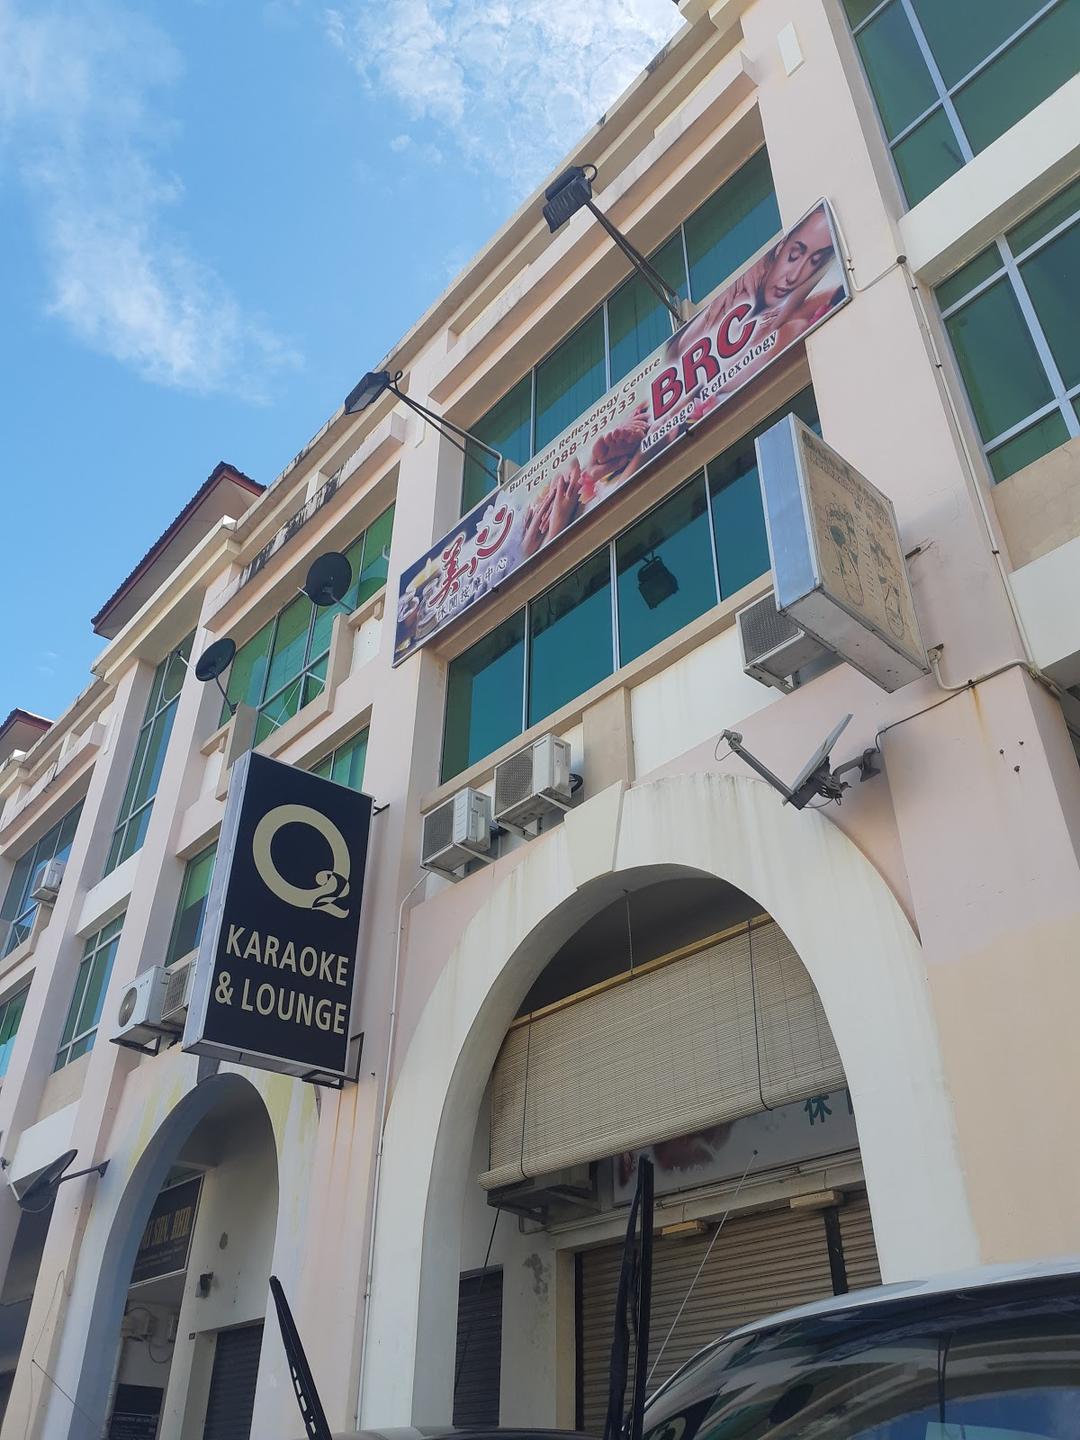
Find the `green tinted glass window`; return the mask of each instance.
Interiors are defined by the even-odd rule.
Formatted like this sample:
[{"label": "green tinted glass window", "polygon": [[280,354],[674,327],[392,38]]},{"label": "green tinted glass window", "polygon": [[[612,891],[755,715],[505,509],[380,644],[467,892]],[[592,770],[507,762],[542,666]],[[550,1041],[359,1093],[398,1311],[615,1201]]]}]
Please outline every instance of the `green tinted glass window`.
[{"label": "green tinted glass window", "polygon": [[104,873],[108,874],[140,848],[145,838],[175,716],[178,699],[194,637],[190,635],[159,664],[153,677],[147,707],[136,745],[134,758],[121,804],[119,818],[110,844]]},{"label": "green tinted glass window", "polygon": [[374,595],[385,585],[387,578],[395,507],[391,504],[368,528],[364,537],[362,566],[356,579],[357,593],[353,608],[364,603]]},{"label": "green tinted glass window", "polygon": [[15,1040],[29,990],[28,985],[0,1004],[0,1077],[6,1075]]},{"label": "green tinted glass window", "polygon": [[964,165],[963,153],[944,110],[938,109],[897,144],[893,150],[894,160],[908,203],[914,206]]},{"label": "green tinted glass window", "polygon": [[620,663],[625,665],[718,603],[709,530],[708,501],[703,475],[698,475],[627,531],[616,541],[619,653]]},{"label": "green tinted glass window", "polygon": [[938,287],[936,293],[939,305],[944,310],[965,297],[976,287],[1003,268],[1003,262],[996,246],[991,245]]},{"label": "green tinted glass window", "polygon": [[1007,241],[1014,255],[1019,255],[1042,239],[1058,226],[1080,214],[1080,180],[1076,180],[1006,234]]},{"label": "green tinted glass window", "polygon": [[0,910],[0,954],[7,955],[30,936],[39,903],[32,898],[32,893],[38,886],[46,866],[51,859],[67,860],[82,808],[81,801],[43,835],[32,848],[16,860]]},{"label": "green tinted glass window", "polygon": [[[226,689],[229,700],[233,705],[242,704],[258,707],[264,695],[270,648],[273,636],[274,622],[270,621],[250,640],[238,648],[229,671]],[[229,706],[223,706],[222,724],[229,718]]]},{"label": "green tinted glass window", "polygon": [[312,773],[358,791],[362,791],[369,733],[366,728],[338,747],[312,767]]},{"label": "green tinted glass window", "polygon": [[689,271],[690,297],[696,302],[702,299],[735,271],[782,228],[767,151],[762,148],[728,180],[719,191],[685,222],[684,228]]},{"label": "green tinted glass window", "polygon": [[535,723],[604,678],[613,670],[612,626],[609,553],[606,548],[565,577],[529,606],[530,631],[528,724]]},{"label": "green tinted glass window", "polygon": [[912,0],[913,7],[946,85],[953,86],[1029,20],[1047,0],[946,0]]},{"label": "green tinted glass window", "polygon": [[100,1020],[123,921],[121,915],[87,940],[77,973],[75,987],[54,1067],[56,1071],[91,1050]]},{"label": "green tinted glass window", "polygon": [[447,697],[441,779],[448,780],[519,733],[522,727],[524,671],[524,611],[520,611],[451,662],[448,668]]},{"label": "green tinted glass window", "polygon": [[1060,4],[955,94],[954,101],[958,115],[974,152],[979,153],[1077,73],[1080,50],[1080,0],[1060,0]]},{"label": "green tinted glass window", "polygon": [[982,438],[988,442],[1052,399],[1051,389],[1009,281],[1002,279],[952,315],[946,323]]},{"label": "green tinted glass window", "polygon": [[604,343],[604,319],[602,311],[597,311],[564,341],[536,370],[536,407],[534,445],[538,452],[579,417],[607,389]]},{"label": "green tinted glass window", "polygon": [[276,694],[286,685],[290,685],[302,671],[306,657],[314,607],[305,595],[297,595],[278,616],[266,687],[268,695]]},{"label": "green tinted glass window", "polygon": [[[496,405],[469,428],[478,439],[515,464],[524,464],[532,455],[532,377],[530,373],[515,385]],[[462,513],[468,511],[497,484],[497,461],[475,446],[470,452],[467,446],[463,486]]]},{"label": "green tinted glass window", "polygon": [[1000,482],[1067,441],[1069,437],[1068,427],[1060,411],[1054,410],[1034,425],[988,452],[988,458],[995,481]]},{"label": "green tinted glass window", "polygon": [[1065,386],[1068,390],[1080,383],[1080,219],[1072,227],[1049,242],[1021,266],[1020,272]]},{"label": "green tinted glass window", "polygon": [[165,962],[167,967],[197,948],[200,941],[216,855],[216,841],[187,862]]},{"label": "green tinted glass window", "polygon": [[707,466],[712,518],[714,528],[721,597],[726,599],[770,569],[770,561],[754,442],[757,436],[791,411],[820,434],[816,403],[812,390],[808,388],[799,394],[790,405],[772,415]]},{"label": "green tinted glass window", "polygon": [[[672,315],[642,276],[634,275],[608,300],[608,339],[610,359],[610,381],[613,386],[672,335]],[[687,295],[687,281],[681,235],[676,234],[651,259],[651,263],[664,280],[684,299]]]},{"label": "green tinted glass window", "polygon": [[858,32],[857,44],[886,134],[891,140],[939,99],[934,83],[900,0],[895,0]]}]

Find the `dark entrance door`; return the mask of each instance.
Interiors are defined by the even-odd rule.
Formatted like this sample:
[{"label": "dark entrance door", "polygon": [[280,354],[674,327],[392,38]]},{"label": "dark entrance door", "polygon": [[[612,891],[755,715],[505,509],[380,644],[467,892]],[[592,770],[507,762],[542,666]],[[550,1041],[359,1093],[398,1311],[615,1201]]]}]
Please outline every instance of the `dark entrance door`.
[{"label": "dark entrance door", "polygon": [[203,1436],[205,1440],[249,1440],[263,1331],[263,1321],[256,1324],[219,1332],[217,1339]]}]

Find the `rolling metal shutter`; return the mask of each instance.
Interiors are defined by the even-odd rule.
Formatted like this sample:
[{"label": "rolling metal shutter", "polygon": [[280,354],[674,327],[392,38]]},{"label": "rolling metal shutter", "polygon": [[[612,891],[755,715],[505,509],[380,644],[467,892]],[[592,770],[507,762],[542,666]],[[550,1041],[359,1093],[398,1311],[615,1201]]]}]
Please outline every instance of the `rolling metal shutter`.
[{"label": "rolling metal shutter", "polygon": [[497,1426],[499,1422],[500,1401],[503,1274],[501,1268],[492,1268],[486,1271],[461,1277],[459,1288],[453,1424],[460,1427]]},{"label": "rolling metal shutter", "polygon": [[869,1204],[866,1194],[849,1194],[846,1204],[839,1211],[839,1220],[847,1282],[850,1290],[880,1285],[881,1278],[873,1231]]},{"label": "rolling metal shutter", "polygon": [[479,1182],[489,1190],[631,1149],[844,1086],[843,1068],[816,989],[793,948],[775,922],[765,920],[745,926],[688,957],[644,967],[632,977],[509,1031],[493,1069],[489,1168]]},{"label": "rolling metal shutter", "polygon": [[263,1331],[263,1322],[220,1332],[217,1337],[203,1436],[203,1440],[249,1440]]},{"label": "rolling metal shutter", "polygon": [[[730,1329],[771,1312],[832,1295],[833,1290],[824,1225],[820,1212],[783,1209],[728,1219],[647,1388],[651,1392],[702,1347]],[[602,1435],[607,1405],[608,1374],[615,1299],[622,1252],[622,1244],[584,1252],[579,1258],[579,1429]],[[655,1246],[649,1364],[655,1360],[715,1233],[711,1228],[707,1234],[687,1240],[657,1240]]]}]

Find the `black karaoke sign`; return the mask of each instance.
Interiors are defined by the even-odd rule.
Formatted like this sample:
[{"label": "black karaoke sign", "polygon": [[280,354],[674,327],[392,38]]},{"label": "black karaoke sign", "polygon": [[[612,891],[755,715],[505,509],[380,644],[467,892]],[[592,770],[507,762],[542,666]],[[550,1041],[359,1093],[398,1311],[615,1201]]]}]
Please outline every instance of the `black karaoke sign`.
[{"label": "black karaoke sign", "polygon": [[352,1025],[354,977],[372,805],[371,797],[250,751],[235,762],[183,1039],[183,1049],[306,1078],[356,1077],[360,1044]]}]

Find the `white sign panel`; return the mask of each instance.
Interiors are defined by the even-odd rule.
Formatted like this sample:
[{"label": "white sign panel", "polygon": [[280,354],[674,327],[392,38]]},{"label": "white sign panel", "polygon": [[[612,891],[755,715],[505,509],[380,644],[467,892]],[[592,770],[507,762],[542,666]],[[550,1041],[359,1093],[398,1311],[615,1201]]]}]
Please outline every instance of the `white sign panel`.
[{"label": "white sign panel", "polygon": [[915,614],[905,559],[891,501],[793,414],[788,416],[756,440],[759,475],[765,512],[777,608],[824,645],[890,692],[929,672]]}]

